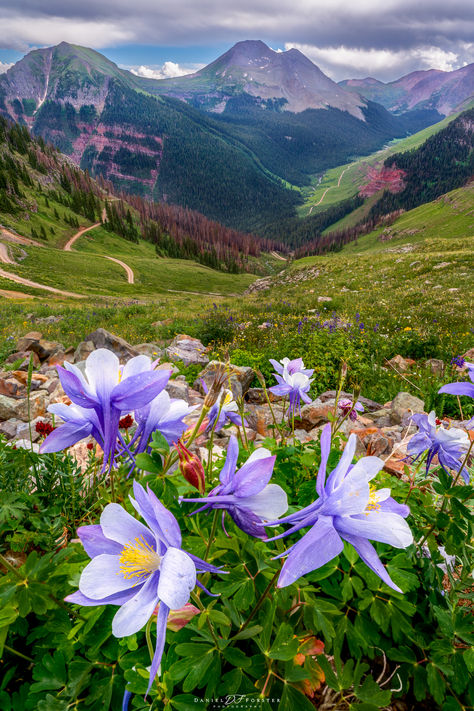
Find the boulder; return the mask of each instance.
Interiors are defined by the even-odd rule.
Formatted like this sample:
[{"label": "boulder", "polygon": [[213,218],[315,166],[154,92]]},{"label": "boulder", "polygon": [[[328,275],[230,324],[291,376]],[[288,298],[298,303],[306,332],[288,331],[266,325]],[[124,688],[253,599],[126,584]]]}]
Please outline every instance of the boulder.
[{"label": "boulder", "polygon": [[[278,434],[275,430],[273,418],[270,409],[267,405],[248,404],[245,409],[246,414],[245,418],[249,427],[263,437],[270,436],[275,436]],[[281,422],[283,411],[281,405],[275,404],[273,408],[277,423]]]},{"label": "boulder", "polygon": [[425,409],[425,405],[423,400],[406,392],[399,392],[393,400],[391,405],[390,416],[393,424],[399,424],[406,421],[406,415],[410,416],[415,413],[423,413]]},{"label": "boulder", "polygon": [[40,341],[42,337],[42,333],[37,331],[29,332],[19,339],[17,343],[17,351],[24,351],[31,350],[30,347],[33,343],[36,343]]},{"label": "boulder", "polygon": [[[248,402],[262,404],[266,403],[265,392],[263,388],[249,388],[245,394],[245,398]],[[268,389],[267,390],[268,397],[271,403],[281,401],[284,397],[275,395]]]},{"label": "boulder", "polygon": [[12,439],[17,436],[18,428],[19,426],[23,426],[25,424],[20,420],[16,418],[12,418],[0,423],[0,434],[4,435],[8,439]]},{"label": "boulder", "polygon": [[159,363],[156,367],[155,370],[170,370],[172,375],[180,372],[179,371],[179,370],[173,363],[164,361],[166,362]]},{"label": "boulder", "polygon": [[163,349],[159,347],[156,343],[143,343],[139,344],[132,347],[140,354],[148,355],[152,360],[154,360],[162,356],[163,352]]},{"label": "boulder", "polygon": [[182,361],[184,366],[195,365],[199,365],[206,366],[209,362],[205,346],[197,339],[184,334],[179,334],[174,338],[169,346],[165,350],[165,354],[172,362]]},{"label": "boulder", "polygon": [[41,333],[33,331],[18,340],[17,347],[19,352],[23,351],[36,353],[41,362],[49,358],[54,354],[60,351],[64,351],[64,347],[60,343],[43,339]]},{"label": "boulder", "polygon": [[76,364],[80,361],[84,361],[95,349],[94,343],[91,341],[81,341],[78,345],[74,353],[74,361]]},{"label": "boulder", "polygon": [[184,400],[189,403],[189,387],[184,376],[178,376],[176,379],[170,380],[165,388],[171,398],[180,399]]},{"label": "boulder", "polygon": [[41,361],[36,353],[31,351],[19,351],[12,354],[6,358],[5,363],[10,364],[20,361],[18,368],[22,370],[27,370],[29,366],[29,361],[32,356],[34,367],[38,367],[41,365]]},{"label": "boulder", "polygon": [[4,422],[11,419],[17,417],[17,408],[20,401],[14,399],[5,395],[0,395],[0,422]]},{"label": "boulder", "polygon": [[411,359],[405,358],[400,355],[396,355],[388,361],[387,360],[388,364],[400,372],[404,372],[410,369],[415,363],[415,361]]},{"label": "boulder", "polygon": [[105,348],[114,352],[121,361],[126,362],[131,358],[139,355],[138,351],[126,341],[122,338],[113,334],[102,328],[98,328],[97,330],[87,335],[84,341],[91,341],[96,349]]},{"label": "boulder", "polygon": [[246,393],[255,375],[254,370],[249,367],[227,364],[217,361],[211,361],[201,373],[194,383],[194,388],[204,393],[204,389],[201,380],[205,383],[209,390],[218,372],[224,369],[227,375],[227,379],[226,386],[232,391],[234,398],[240,398]]},{"label": "boulder", "polygon": [[474,362],[474,347],[472,348],[471,348],[463,354],[463,357],[465,361],[470,362]]},{"label": "boulder", "polygon": [[4,378],[0,378],[0,394],[8,397],[16,399],[26,397],[26,387],[14,377],[8,377]]},{"label": "boulder", "polygon": [[316,427],[329,421],[329,415],[334,412],[334,399],[325,401],[324,404],[319,397],[316,400],[303,406],[299,415],[295,417],[295,426],[302,428],[309,431]]},{"label": "boulder", "polygon": [[438,375],[442,376],[444,374],[445,366],[444,361],[436,358],[432,358],[427,360],[424,364],[426,368],[430,370],[434,375]]},{"label": "boulder", "polygon": [[[32,420],[38,417],[43,417],[46,413],[46,408],[49,401],[47,393],[43,390],[39,390],[34,392],[30,393],[30,417]],[[14,415],[23,421],[28,423],[28,401],[26,398],[22,400],[14,400],[16,406]]]}]

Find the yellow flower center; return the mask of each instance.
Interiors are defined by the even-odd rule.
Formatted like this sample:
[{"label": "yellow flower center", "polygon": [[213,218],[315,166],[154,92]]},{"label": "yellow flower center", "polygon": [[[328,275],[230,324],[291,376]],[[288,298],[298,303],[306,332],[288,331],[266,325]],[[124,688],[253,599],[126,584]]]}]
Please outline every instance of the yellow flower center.
[{"label": "yellow flower center", "polygon": [[157,553],[141,536],[127,543],[123,549],[120,558],[120,571],[124,578],[129,579],[136,577],[141,578],[150,574],[160,568],[161,558]]},{"label": "yellow flower center", "polygon": [[366,515],[368,515],[368,512],[374,510],[380,510],[380,504],[378,501],[378,496],[377,491],[374,485],[369,485],[369,500],[365,510]]},{"label": "yellow flower center", "polygon": [[228,391],[227,391],[223,399],[223,404],[226,405],[230,403],[232,401],[233,397],[232,392]]}]

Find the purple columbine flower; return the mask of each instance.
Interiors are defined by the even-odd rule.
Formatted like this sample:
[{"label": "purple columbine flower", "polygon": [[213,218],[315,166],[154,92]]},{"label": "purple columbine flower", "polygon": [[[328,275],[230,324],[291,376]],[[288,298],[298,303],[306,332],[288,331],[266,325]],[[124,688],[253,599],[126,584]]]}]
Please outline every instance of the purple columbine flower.
[{"label": "purple columbine flower", "polygon": [[267,449],[261,448],[254,451],[243,466],[236,472],[236,467],[239,451],[237,439],[231,435],[228,447],[226,460],[220,475],[220,484],[211,491],[207,497],[197,498],[180,498],[180,502],[185,501],[203,503],[204,505],[194,513],[208,509],[223,509],[223,521],[226,511],[239,528],[250,535],[261,538],[267,538],[264,526],[268,520],[272,520],[285,513],[288,507],[287,496],[283,489],[278,485],[269,483],[272,475],[275,459]]},{"label": "purple columbine flower", "polygon": [[299,372],[309,377],[312,376],[314,371],[309,369],[305,369],[304,364],[302,358],[299,358],[291,360],[286,357],[278,361],[273,359],[269,359],[276,371],[279,375],[283,375],[285,370],[291,375]]},{"label": "purple columbine flower", "polygon": [[282,376],[277,373],[273,374],[278,381],[278,385],[270,387],[269,391],[278,396],[289,396],[289,415],[294,414],[296,410],[300,405],[301,399],[306,403],[310,403],[312,398],[307,394],[313,381],[303,371],[299,370],[292,374],[284,367]]},{"label": "purple columbine flower", "polygon": [[73,445],[82,439],[92,435],[102,448],[104,444],[104,437],[102,427],[94,410],[86,409],[76,405],[68,405],[61,403],[56,403],[48,406],[48,411],[55,415],[59,416],[65,423],[53,430],[44,441],[40,448],[41,453],[46,453],[57,452]]},{"label": "purple columbine flower", "polygon": [[353,407],[352,401],[348,399],[344,399],[339,401],[338,406],[344,418],[347,414],[352,422],[357,419],[357,412],[364,412],[364,407],[360,402],[356,402]]},{"label": "purple columbine flower", "polygon": [[156,607],[160,603],[157,619],[157,643],[151,667],[148,692],[159,669],[165,641],[168,611],[180,609],[186,604],[195,585],[205,589],[196,578],[198,572],[220,572],[218,568],[207,563],[181,549],[181,533],[175,517],[163,505],[150,489],[146,490],[135,481],[133,487],[135,499],[130,497],[131,504],[145,521],[145,525],[132,516],[121,506],[115,503],[108,504],[102,512],[99,525],[88,525],[80,527],[77,532],[85,549],[91,560],[82,572],[79,583],[79,590],[65,598],[67,602],[88,606],[112,604],[120,606],[112,621],[112,631],[115,637],[125,637],[136,633],[148,622]]},{"label": "purple columbine flower", "polygon": [[351,435],[337,466],[326,479],[326,469],[331,447],[331,424],[326,424],[321,435],[321,461],[316,483],[316,490],[319,497],[312,505],[271,524],[291,523],[292,527],[272,540],[284,537],[305,527],[311,526],[310,530],[295,544],[277,557],[288,556],[283,566],[277,587],[285,587],[293,583],[301,577],[322,566],[337,556],[343,549],[343,539],[353,545],[361,558],[384,582],[395,590],[401,592],[387,573],[369,539],[389,544],[398,548],[405,548],[413,542],[413,536],[405,520],[410,510],[407,506],[399,504],[391,497],[389,488],[377,490],[368,483],[382,468],[384,463],[380,458],[371,456],[361,458],[356,464],[352,465],[356,447],[356,435]]},{"label": "purple columbine flower", "polygon": [[134,454],[146,451],[152,433],[157,430],[164,436],[169,445],[177,442],[187,427],[183,419],[195,410],[195,406],[190,406],[182,399],[172,399],[166,391],[162,391],[157,397],[144,407],[134,411],[134,416],[138,426],[132,441],[129,446],[130,448],[137,442]]},{"label": "purple columbine flower", "polygon": [[[113,465],[121,415],[148,405],[165,387],[170,376],[170,371],[163,370],[159,371],[152,370],[151,358],[141,355],[131,359],[122,368],[116,355],[107,349],[99,349],[92,352],[86,361],[85,376],[78,367],[68,363],[64,367],[58,366],[58,373],[63,389],[72,402],[82,408],[94,411],[102,438],[99,442],[103,448],[104,454],[103,471]],[[42,445],[41,451],[53,451],[48,437]],[[82,438],[82,430],[79,426],[77,441]],[[72,436],[71,422],[69,422],[68,435]],[[53,442],[60,443],[60,439],[57,435]]]},{"label": "purple columbine flower", "polygon": [[[439,394],[443,394],[443,393],[474,398],[474,364],[463,360],[463,366],[458,367],[466,367],[468,370],[468,374],[471,382],[455,382],[442,386],[438,392]],[[467,429],[474,427],[474,416],[465,425]]]},{"label": "purple columbine flower", "polygon": [[[208,412],[208,424],[205,430],[209,431],[214,429],[217,433],[228,421],[238,426],[242,426],[242,419],[239,413],[237,404],[233,398],[233,393],[228,389],[223,389],[220,393],[218,399]],[[244,426],[246,424],[244,419]],[[207,385],[206,390],[207,393]]]},{"label": "purple columbine flower", "polygon": [[[419,429],[418,433],[413,436],[408,445],[407,452],[414,460],[418,459],[423,453],[428,452],[426,464],[426,473],[428,474],[433,458],[437,454],[440,465],[448,474],[450,470],[460,471],[462,455],[468,449],[469,441],[467,432],[456,428],[446,429],[442,427],[436,428],[436,416],[433,410],[429,415],[421,414],[416,414],[411,417]],[[465,481],[469,483],[469,473],[464,466],[461,473]]]}]

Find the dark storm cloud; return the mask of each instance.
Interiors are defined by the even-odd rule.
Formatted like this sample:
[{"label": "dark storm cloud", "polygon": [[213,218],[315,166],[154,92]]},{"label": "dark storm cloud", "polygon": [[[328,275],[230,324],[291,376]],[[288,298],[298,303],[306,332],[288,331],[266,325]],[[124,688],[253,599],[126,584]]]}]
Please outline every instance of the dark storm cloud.
[{"label": "dark storm cloud", "polygon": [[[337,75],[354,67],[359,74],[364,72],[363,57],[376,57],[382,75],[397,67],[419,67],[427,60],[438,61],[440,68],[455,68],[473,60],[474,6],[471,0],[422,0],[418,2],[411,0],[330,0],[242,0],[230,2],[226,0],[147,0],[83,0],[79,3],[60,0],[46,0],[40,5],[37,0],[16,0],[14,6],[10,0],[0,0],[0,46],[26,50],[28,46],[55,44],[62,40],[98,47],[115,46],[128,43],[175,46],[181,44],[210,46],[250,38],[260,38],[276,46],[305,46],[312,57],[316,58],[325,52],[326,69]],[[344,66],[337,54],[341,47],[349,63]],[[359,63],[359,67],[352,65],[349,52],[353,52]]]}]

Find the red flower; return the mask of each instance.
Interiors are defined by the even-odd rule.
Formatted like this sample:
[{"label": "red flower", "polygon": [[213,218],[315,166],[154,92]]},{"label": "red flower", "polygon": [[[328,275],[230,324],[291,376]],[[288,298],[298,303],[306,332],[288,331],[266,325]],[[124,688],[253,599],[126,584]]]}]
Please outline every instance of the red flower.
[{"label": "red flower", "polygon": [[86,444],[88,450],[92,450],[94,446],[95,445],[91,442],[89,442],[88,444],[87,442],[87,446]]},{"label": "red flower", "polygon": [[42,436],[47,437],[55,428],[50,423],[43,421],[38,421],[35,426],[35,431]]},{"label": "red flower", "polygon": [[122,429],[128,429],[134,424],[134,420],[132,416],[129,414],[119,420],[119,428]]}]

